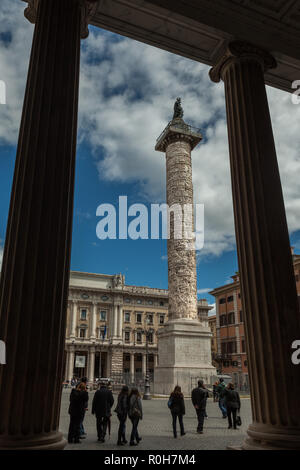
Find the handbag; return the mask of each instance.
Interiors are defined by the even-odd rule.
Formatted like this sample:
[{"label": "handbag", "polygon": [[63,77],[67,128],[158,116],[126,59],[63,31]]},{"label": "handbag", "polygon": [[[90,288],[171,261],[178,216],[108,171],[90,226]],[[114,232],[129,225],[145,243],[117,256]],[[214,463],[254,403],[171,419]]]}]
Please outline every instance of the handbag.
[{"label": "handbag", "polygon": [[131,417],[136,418],[141,418],[142,415],[140,410],[138,406],[137,405],[138,400],[136,398],[136,400],[132,408],[131,415]]},{"label": "handbag", "polygon": [[238,414],[236,418],[236,422],[237,426],[241,426],[242,424],[241,416]]}]

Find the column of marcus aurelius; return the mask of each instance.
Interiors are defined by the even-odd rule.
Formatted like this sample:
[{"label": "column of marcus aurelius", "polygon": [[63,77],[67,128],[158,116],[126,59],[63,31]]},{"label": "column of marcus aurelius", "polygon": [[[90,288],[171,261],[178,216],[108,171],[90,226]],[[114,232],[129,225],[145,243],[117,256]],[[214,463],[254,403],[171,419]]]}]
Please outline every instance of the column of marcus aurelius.
[{"label": "column of marcus aurelius", "polygon": [[[179,97],[174,105],[174,116],[157,141],[155,149],[166,153],[167,206],[175,209],[170,211],[170,231],[167,243],[168,255],[168,278],[169,304],[168,321],[158,335],[159,366],[155,367],[154,388],[156,394],[168,394],[177,384],[181,386],[184,394],[190,392],[192,382],[196,383],[196,379],[202,379],[207,383],[215,372],[215,368],[211,365],[211,333],[209,327],[204,326],[198,319],[197,310],[197,288],[195,243],[191,235],[194,228],[193,217],[193,195],[191,153],[192,149],[201,141],[202,137],[199,131],[186,124],[182,118],[183,112]],[[184,216],[184,207],[190,207],[190,218]]]}]

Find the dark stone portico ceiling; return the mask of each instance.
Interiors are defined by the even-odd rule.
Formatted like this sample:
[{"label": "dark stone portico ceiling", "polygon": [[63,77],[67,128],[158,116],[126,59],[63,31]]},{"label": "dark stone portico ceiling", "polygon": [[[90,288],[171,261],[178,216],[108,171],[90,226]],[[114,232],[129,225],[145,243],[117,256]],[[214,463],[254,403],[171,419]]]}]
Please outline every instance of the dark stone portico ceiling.
[{"label": "dark stone portico ceiling", "polygon": [[267,84],[288,91],[294,91],[291,87],[291,83],[295,80],[300,80],[300,0],[113,0],[100,0],[98,10],[91,20],[91,24],[132,38],[212,66],[224,52],[229,41],[235,39],[251,42],[272,53],[276,59],[278,65],[276,69],[271,70],[265,75]]}]

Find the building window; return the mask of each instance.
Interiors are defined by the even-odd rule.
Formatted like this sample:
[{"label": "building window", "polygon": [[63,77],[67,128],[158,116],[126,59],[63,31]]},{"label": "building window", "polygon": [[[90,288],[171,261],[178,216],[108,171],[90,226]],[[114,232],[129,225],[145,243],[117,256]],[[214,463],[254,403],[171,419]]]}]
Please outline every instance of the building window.
[{"label": "building window", "polygon": [[225,315],[221,315],[220,318],[220,326],[226,326],[227,324],[227,316]]},{"label": "building window", "polygon": [[124,319],[125,323],[129,323],[130,321],[130,312],[125,312],[124,315]]},{"label": "building window", "polygon": [[236,343],[235,341],[231,341],[227,343],[227,351],[229,354],[236,353]]},{"label": "building window", "polygon": [[162,301],[160,301],[160,306],[164,306],[164,302]]},{"label": "building window", "polygon": [[229,296],[227,299],[227,302],[233,302],[233,296]]},{"label": "building window", "polygon": [[153,301],[152,300],[148,300],[148,303],[149,305],[153,305]]},{"label": "building window", "polygon": [[130,355],[125,355],[125,361],[128,362],[130,361]]},{"label": "building window", "polygon": [[149,324],[153,324],[153,314],[148,314],[147,319]]},{"label": "building window", "polygon": [[151,343],[152,345],[153,341],[153,333],[149,333],[148,336],[148,343]]},{"label": "building window", "polygon": [[142,323],[142,314],[140,313],[136,313],[136,323]]},{"label": "building window", "polygon": [[142,343],[142,333],[141,332],[137,332],[137,343]]},{"label": "building window", "polygon": [[86,329],[84,328],[80,328],[79,331],[79,337],[82,338],[86,338]]},{"label": "building window", "polygon": [[140,354],[139,353],[136,357],[137,362],[142,362],[142,355]]},{"label": "building window", "polygon": [[164,324],[164,315],[160,315],[159,319],[159,323],[160,325]]},{"label": "building window", "polygon": [[240,323],[244,322],[243,321],[243,313],[241,309],[239,313],[240,313]]},{"label": "building window", "polygon": [[231,325],[235,323],[234,312],[230,312],[228,315],[228,325]]},{"label": "building window", "polygon": [[126,298],[125,301],[125,303],[130,303],[130,299],[128,298]]},{"label": "building window", "polygon": [[100,321],[106,321],[106,311],[100,311]]},{"label": "building window", "polygon": [[129,343],[130,341],[130,331],[125,331],[125,342]]},{"label": "building window", "polygon": [[142,302],[141,298],[140,300],[139,298],[137,301],[137,304],[141,304]]},{"label": "building window", "polygon": [[241,298],[241,294],[239,292],[238,294],[238,298],[240,299]]},{"label": "building window", "polygon": [[226,302],[226,298],[222,298],[219,300],[219,304],[225,304]]},{"label": "building window", "polygon": [[245,340],[242,340],[241,342],[242,352],[246,352],[245,347]]},{"label": "building window", "polygon": [[86,309],[82,309],[80,313],[80,319],[82,320],[86,320],[87,318],[87,311]]}]

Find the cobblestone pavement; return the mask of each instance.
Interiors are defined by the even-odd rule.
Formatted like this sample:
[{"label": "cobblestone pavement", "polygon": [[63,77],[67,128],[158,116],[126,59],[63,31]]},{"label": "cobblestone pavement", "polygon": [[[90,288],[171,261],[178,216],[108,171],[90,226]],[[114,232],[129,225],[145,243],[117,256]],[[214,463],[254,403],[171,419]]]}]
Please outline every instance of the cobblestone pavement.
[{"label": "cobblestone pavement", "polygon": [[[87,436],[80,444],[67,444],[66,450],[129,450],[223,450],[229,445],[237,446],[241,444],[246,434],[246,430],[251,421],[251,407],[249,398],[242,398],[241,403],[241,410],[242,426],[236,430],[228,430],[228,419],[223,419],[217,403],[213,403],[212,399],[208,399],[207,410],[208,417],[204,423],[204,433],[200,435],[196,433],[197,421],[196,414],[189,398],[185,399],[186,411],[184,422],[186,435],[181,437],[180,433],[175,440],[172,433],[172,421],[170,412],[167,406],[167,399],[154,399],[142,402],[144,417],[139,424],[139,430],[142,440],[138,446],[132,448],[128,444],[124,446],[116,446],[119,420],[112,410],[111,427],[111,436],[106,435],[106,443],[97,442],[96,425],[96,419],[91,413],[91,408],[93,392],[89,392],[89,409],[86,413],[84,425]],[[60,423],[60,429],[67,439],[69,422],[68,407],[70,390],[63,390]],[[129,442],[131,427],[131,422],[127,420],[126,437]],[[116,395],[114,395],[115,400],[116,404]]]}]

